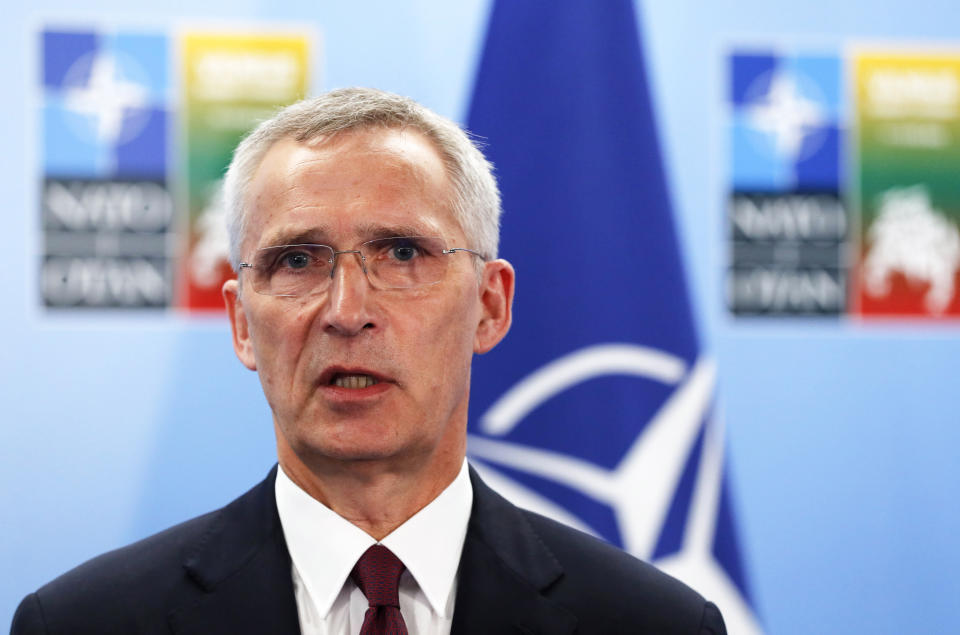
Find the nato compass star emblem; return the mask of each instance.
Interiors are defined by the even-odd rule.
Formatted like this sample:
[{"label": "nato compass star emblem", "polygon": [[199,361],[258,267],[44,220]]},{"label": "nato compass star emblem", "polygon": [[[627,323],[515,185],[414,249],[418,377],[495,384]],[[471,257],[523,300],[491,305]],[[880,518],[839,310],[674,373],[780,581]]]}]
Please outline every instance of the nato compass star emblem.
[{"label": "nato compass star emblem", "polygon": [[826,120],[823,110],[816,101],[805,97],[799,89],[796,78],[784,72],[777,72],[770,81],[768,90],[757,97],[755,101],[747,110],[747,118],[754,129],[768,135],[776,153],[793,161],[799,159],[804,148],[804,141],[819,132]]},{"label": "nato compass star emblem", "polygon": [[842,104],[841,64],[835,57],[816,55],[786,55],[753,53],[732,55],[730,83],[732,159],[732,184],[737,191],[782,192],[801,190],[836,191],[839,186],[841,174],[840,164]]},{"label": "nato compass star emblem", "polygon": [[[491,485],[516,504],[592,534],[599,535],[584,521],[543,495],[507,476],[503,468],[567,486],[613,509],[626,552],[655,564],[718,603],[728,623],[739,633],[760,633],[759,627],[745,598],[715,557],[712,548],[720,501],[724,452],[722,427],[711,417],[716,371],[713,360],[701,356],[691,367],[680,356],[633,344],[597,344],[571,353],[534,371],[502,395],[480,418],[480,435],[471,435],[467,445],[475,467]],[[609,470],[576,456],[510,441],[505,438],[535,407],[589,379],[613,375],[633,377],[656,381],[671,391],[616,466]],[[675,493],[685,476],[688,459],[700,447],[694,466],[691,502],[678,549],[657,559],[656,545],[665,527]]]},{"label": "nato compass star emblem", "polygon": [[68,73],[65,83],[64,104],[67,109],[83,117],[90,130],[101,144],[115,145],[135,136],[145,123],[144,108],[148,105],[147,90],[142,84],[131,80],[124,75],[115,56],[108,52],[96,52],[78,60]]},{"label": "nato compass star emblem", "polygon": [[50,30],[42,33],[43,56],[42,77],[43,81],[44,165],[46,175],[61,178],[149,178],[163,180],[166,176],[169,84],[167,39],[162,35],[141,33]]}]

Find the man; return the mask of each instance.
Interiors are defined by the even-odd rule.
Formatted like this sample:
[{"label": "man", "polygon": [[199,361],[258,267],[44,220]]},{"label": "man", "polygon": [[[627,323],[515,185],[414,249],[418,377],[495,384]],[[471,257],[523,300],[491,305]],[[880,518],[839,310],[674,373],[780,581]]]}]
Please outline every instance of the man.
[{"label": "man", "polygon": [[514,280],[511,264],[496,258],[500,202],[489,164],[455,124],[404,98],[368,89],[347,89],[293,105],[261,125],[239,145],[226,178],[232,263],[239,275],[223,287],[237,357],[258,374],[273,415],[279,464],[265,481],[227,507],[88,562],[25,598],[14,620],[15,633],[690,633],[724,633],[718,609],[677,581],[599,541],[515,507],[487,488],[465,463],[471,358],[492,349],[509,331]]}]

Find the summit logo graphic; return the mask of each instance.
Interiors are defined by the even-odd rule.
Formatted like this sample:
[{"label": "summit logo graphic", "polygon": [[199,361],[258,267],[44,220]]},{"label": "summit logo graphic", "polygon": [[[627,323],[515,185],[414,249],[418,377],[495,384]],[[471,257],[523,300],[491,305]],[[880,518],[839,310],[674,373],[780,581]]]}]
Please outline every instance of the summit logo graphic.
[{"label": "summit logo graphic", "polygon": [[955,279],[960,268],[960,229],[941,212],[933,208],[928,190],[920,185],[907,188],[895,188],[883,193],[877,206],[878,214],[868,232],[868,248],[863,267],[866,294],[879,297],[888,296],[892,290],[891,278],[898,273],[912,286],[924,288],[924,305],[931,315],[943,315],[955,297]]},{"label": "summit logo graphic", "polygon": [[956,187],[960,153],[960,54],[944,52],[936,53],[864,49],[853,56],[851,73],[856,100],[855,120],[858,131],[852,198],[859,216],[860,241],[853,256],[852,301],[854,312],[863,319],[893,319],[960,320],[960,196]]}]

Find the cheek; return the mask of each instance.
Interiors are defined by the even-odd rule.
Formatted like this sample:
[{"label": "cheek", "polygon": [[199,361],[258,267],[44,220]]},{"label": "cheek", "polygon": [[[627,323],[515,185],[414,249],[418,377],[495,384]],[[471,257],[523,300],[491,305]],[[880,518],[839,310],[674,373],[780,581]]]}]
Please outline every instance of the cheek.
[{"label": "cheek", "polygon": [[472,358],[474,336],[479,316],[475,298],[468,292],[462,291],[439,307],[435,307],[433,315],[428,328],[420,327],[425,339],[424,350],[434,350],[435,362],[440,368],[440,375],[460,370],[464,366],[468,367]]},{"label": "cheek", "polygon": [[283,376],[295,371],[312,322],[311,306],[305,302],[299,300],[296,304],[283,302],[257,314],[256,318],[251,325],[251,331],[256,359],[262,375],[266,375],[264,382],[272,386],[281,381]]}]

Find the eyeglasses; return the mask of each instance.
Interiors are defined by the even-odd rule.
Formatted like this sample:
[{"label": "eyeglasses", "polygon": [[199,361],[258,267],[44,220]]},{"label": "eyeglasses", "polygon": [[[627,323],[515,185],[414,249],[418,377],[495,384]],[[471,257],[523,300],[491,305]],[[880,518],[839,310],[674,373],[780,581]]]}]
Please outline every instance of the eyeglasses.
[{"label": "eyeglasses", "polygon": [[479,252],[465,248],[445,248],[440,237],[407,236],[376,239],[362,243],[357,249],[338,251],[328,245],[310,244],[298,244],[271,246],[258,249],[252,263],[241,262],[239,268],[247,273],[253,290],[262,295],[297,297],[323,292],[330,286],[337,266],[337,256],[344,254],[358,254],[361,267],[373,287],[379,289],[408,289],[439,283],[445,275],[449,261],[445,256],[458,252],[465,252],[484,258]]}]

